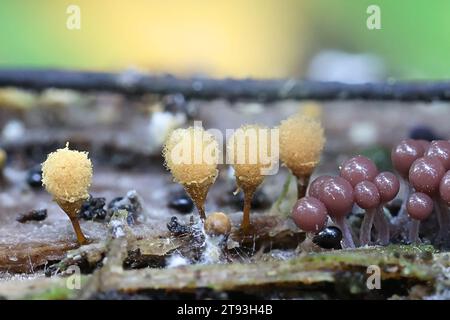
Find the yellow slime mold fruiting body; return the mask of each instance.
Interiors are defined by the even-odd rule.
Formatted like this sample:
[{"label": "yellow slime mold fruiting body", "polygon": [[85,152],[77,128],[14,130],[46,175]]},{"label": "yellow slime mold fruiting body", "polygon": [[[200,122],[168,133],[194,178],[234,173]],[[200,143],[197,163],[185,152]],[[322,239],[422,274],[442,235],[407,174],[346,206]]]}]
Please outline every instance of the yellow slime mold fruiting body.
[{"label": "yellow slime mold fruiting body", "polygon": [[163,151],[166,166],[171,172],[175,181],[181,184],[194,202],[203,221],[206,217],[205,210],[205,205],[206,197],[210,187],[216,180],[218,173],[217,167],[219,158],[219,148],[215,137],[202,128],[198,127],[190,127],[186,129],[178,129],[172,132],[166,141]]},{"label": "yellow slime mold fruiting body", "polygon": [[271,165],[263,163],[261,156],[263,153],[260,146],[264,146],[270,155],[270,140],[267,135],[262,135],[262,131],[270,129],[256,125],[245,125],[236,130],[227,143],[227,150],[229,161],[232,165],[235,171],[236,182],[238,187],[244,192],[244,199],[243,218],[241,228],[246,233],[250,226],[250,218],[251,202],[254,194],[257,188],[263,181],[265,177],[263,171]]},{"label": "yellow slime mold fruiting body", "polygon": [[86,152],[81,152],[74,150],[69,150],[68,143],[65,148],[56,150],[48,155],[47,159],[42,165],[42,182],[48,192],[52,195],[54,199],[65,213],[69,216],[77,237],[78,242],[82,244],[88,243],[80,228],[77,216],[82,204],[89,196],[88,190],[92,181],[92,164]]},{"label": "yellow slime mold fruiting body", "polygon": [[305,196],[310,177],[313,171],[319,162],[320,158],[325,142],[324,131],[319,121],[313,118],[301,114],[297,114],[281,122],[280,127],[280,157],[283,162],[291,171],[297,179],[298,195],[299,199]]}]

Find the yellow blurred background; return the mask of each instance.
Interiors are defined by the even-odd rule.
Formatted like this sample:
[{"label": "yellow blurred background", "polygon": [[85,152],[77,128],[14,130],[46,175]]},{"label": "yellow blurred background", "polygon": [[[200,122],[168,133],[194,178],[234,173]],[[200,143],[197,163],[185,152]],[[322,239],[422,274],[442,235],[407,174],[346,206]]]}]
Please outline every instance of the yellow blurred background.
[{"label": "yellow blurred background", "polygon": [[[179,0],[158,1],[154,0],[123,1],[117,0],[37,1],[7,1],[2,1],[2,13],[8,21],[0,22],[3,27],[0,54],[0,63],[41,65],[46,63],[58,67],[73,67],[104,69],[117,69],[129,67],[138,67],[154,71],[184,73],[207,73],[212,75],[259,76],[284,76],[295,66],[295,61],[301,57],[302,51],[293,41],[292,34],[301,35],[303,21],[298,1],[231,0],[225,1],[197,0],[193,1]],[[81,30],[68,30],[66,26],[66,8],[71,4],[79,5],[81,12]],[[7,54],[14,49],[16,55]]]},{"label": "yellow blurred background", "polygon": [[[166,72],[180,74],[205,74],[214,76],[253,77],[301,77],[305,75],[311,59],[323,50],[336,50],[352,53],[373,53],[380,57],[388,68],[388,76],[415,78],[441,78],[450,76],[450,43],[447,38],[450,31],[450,0],[378,0],[202,0],[34,0],[1,0],[0,5],[0,67],[46,67],[103,70],[120,70],[134,67],[154,72]],[[382,29],[373,31],[366,29],[367,6],[374,3],[381,7]],[[65,23],[69,16],[66,12],[68,5],[78,5],[81,11],[81,30],[68,30]]]}]

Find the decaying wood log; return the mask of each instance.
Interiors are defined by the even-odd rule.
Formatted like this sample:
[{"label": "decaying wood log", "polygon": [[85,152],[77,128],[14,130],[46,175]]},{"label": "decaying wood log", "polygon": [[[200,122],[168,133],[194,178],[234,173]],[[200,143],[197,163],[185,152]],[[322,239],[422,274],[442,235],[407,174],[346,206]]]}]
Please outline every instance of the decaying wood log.
[{"label": "decaying wood log", "polygon": [[31,273],[45,266],[49,262],[62,260],[68,251],[77,248],[78,244],[74,242],[67,242],[57,241],[59,242],[47,243],[38,243],[34,242],[17,244],[0,244],[0,272],[27,273]]},{"label": "decaying wood log", "polygon": [[[0,272],[25,273],[30,273],[43,268],[50,262],[62,261],[53,267],[54,271],[62,271],[70,265],[77,265],[85,272],[92,271],[103,258],[108,249],[107,240],[76,248],[79,246],[74,242],[36,243],[24,243],[19,246],[4,244],[0,245]],[[250,236],[241,234],[236,227],[229,241],[240,247],[251,249],[254,253],[262,247],[291,249],[296,247],[305,237],[304,233],[299,230],[288,220],[277,216],[261,215],[253,219],[256,232]],[[157,234],[144,239],[129,239],[128,251],[129,255],[124,259],[129,268],[156,266],[160,263],[176,249],[186,252],[190,250],[190,242],[185,239],[168,235],[163,236]]]},{"label": "decaying wood log", "polygon": [[[358,270],[364,274],[368,265],[375,265],[380,266],[383,279],[407,278],[422,281],[434,281],[437,271],[431,271],[431,261],[428,257],[421,261],[419,255],[413,263],[408,256],[412,254],[409,248],[401,247],[385,248],[346,250],[309,254],[285,261],[278,261],[250,264],[243,264],[235,263],[228,265],[195,265],[172,269],[148,269],[124,271],[119,277],[110,279],[112,285],[108,288],[126,292],[153,289],[176,290],[187,291],[199,288],[212,288],[218,291],[240,290],[244,288],[266,286],[272,286],[307,285],[322,282],[334,282],[337,274],[347,270]],[[423,249],[418,249],[415,254],[419,253]],[[423,251],[429,253],[430,248]]]},{"label": "decaying wood log", "polygon": [[[137,294],[141,292],[163,291],[184,293],[193,292],[201,288],[209,288],[210,290],[231,292],[235,291],[267,293],[289,289],[322,284],[337,286],[342,283],[341,278],[345,276],[349,286],[356,287],[360,290],[366,290],[367,267],[371,265],[380,266],[382,280],[402,281],[411,285],[427,283],[432,289],[443,275],[445,268],[449,266],[448,258],[433,253],[433,248],[425,246],[390,246],[385,248],[379,247],[305,254],[295,258],[283,261],[262,262],[247,264],[240,263],[207,265],[191,265],[174,268],[130,270],[118,269],[115,261],[103,270],[103,282],[97,289],[102,292],[115,291],[130,294]],[[79,292],[67,289],[66,278],[58,276],[52,278],[31,280],[26,282],[16,280],[0,283],[0,295],[9,298],[23,297],[24,293],[30,298],[78,298]],[[95,275],[83,276],[82,284],[87,285],[94,280]],[[353,279],[347,275],[354,275]]]}]

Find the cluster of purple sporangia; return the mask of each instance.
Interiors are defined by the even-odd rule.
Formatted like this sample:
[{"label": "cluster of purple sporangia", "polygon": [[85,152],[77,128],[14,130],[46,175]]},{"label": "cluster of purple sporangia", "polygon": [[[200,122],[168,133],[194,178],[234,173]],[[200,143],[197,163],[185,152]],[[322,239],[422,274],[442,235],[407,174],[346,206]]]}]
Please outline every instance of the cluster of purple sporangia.
[{"label": "cluster of purple sporangia", "polygon": [[[342,231],[342,248],[354,248],[355,244],[351,230],[346,220],[355,204],[365,211],[359,234],[358,244],[363,246],[375,243],[385,245],[390,242],[390,223],[384,214],[384,206],[396,197],[400,188],[400,181],[393,172],[379,172],[375,164],[366,157],[359,155],[344,162],[340,170],[340,176],[334,177],[326,175],[318,177],[310,184],[307,196],[298,200],[292,211],[292,218],[299,228],[311,234],[318,234],[324,229],[330,220]],[[403,204],[398,215],[398,219],[407,218],[405,222],[408,226],[409,231],[408,242],[419,242],[418,233],[420,221],[429,217],[432,212],[436,212],[440,228],[437,239],[447,239],[450,225],[448,206],[450,202],[450,141],[440,140],[431,142],[407,139],[400,142],[392,151],[392,161],[394,167],[404,182],[407,193],[403,199]],[[377,239],[371,239],[372,227],[376,229]]]},{"label": "cluster of purple sporangia", "polygon": [[430,142],[422,140],[416,140],[408,139],[400,142],[392,151],[392,160],[394,168],[397,170],[407,187],[405,196],[403,198],[404,203],[399,214],[401,218],[407,214],[412,218],[412,222],[409,227],[409,241],[414,242],[419,241],[418,234],[420,221],[427,219],[434,211],[439,225],[439,231],[435,240],[437,243],[448,240],[450,224],[448,206],[450,203],[450,142],[445,140],[437,140]]}]

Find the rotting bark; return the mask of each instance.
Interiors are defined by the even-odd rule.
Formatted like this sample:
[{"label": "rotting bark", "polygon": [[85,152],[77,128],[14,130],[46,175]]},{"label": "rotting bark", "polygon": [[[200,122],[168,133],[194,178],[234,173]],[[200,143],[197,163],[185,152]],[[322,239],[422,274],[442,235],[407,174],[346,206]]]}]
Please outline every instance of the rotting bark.
[{"label": "rotting bark", "polygon": [[[34,243],[24,243],[12,246],[5,244],[0,245],[0,272],[25,273],[30,273],[43,268],[50,262],[61,261],[52,267],[51,273],[58,271],[64,271],[69,265],[78,265],[84,272],[88,272],[95,268],[97,263],[101,262],[108,249],[108,241],[102,241],[80,247],[76,242]],[[250,235],[245,235],[239,232],[238,226],[235,226],[234,231],[230,237],[231,241],[236,242],[241,248],[250,248],[255,251],[263,247],[293,249],[305,238],[305,234],[296,228],[289,220],[284,220],[279,216],[256,216],[252,221],[255,232]],[[176,249],[182,252],[189,252],[191,243],[182,237],[173,237],[167,234],[166,236],[156,235],[143,239],[137,239],[130,235],[128,241],[128,257],[124,257],[124,262],[130,268],[151,266],[162,261]]]},{"label": "rotting bark", "polygon": [[[117,241],[111,248],[110,254],[112,259],[92,276],[83,276],[83,289],[84,299],[95,293],[112,291],[130,294],[138,294],[144,292],[160,291],[180,293],[189,293],[205,287],[218,292],[258,292],[263,295],[303,286],[327,286],[331,291],[348,290],[348,294],[358,295],[371,294],[364,287],[367,275],[366,270],[369,265],[376,265],[380,267],[382,284],[386,281],[399,281],[412,287],[426,283],[431,289],[443,285],[439,281],[449,264],[448,255],[435,254],[431,246],[400,246],[376,247],[348,250],[341,250],[318,253],[305,254],[289,260],[242,264],[190,265],[181,267],[160,269],[123,270],[118,264],[123,257],[123,241]],[[58,293],[57,298],[74,298],[73,292],[64,289],[66,278],[57,276],[52,278],[31,280],[26,282],[14,280],[0,283],[0,296],[11,298],[24,297],[25,292],[29,298],[53,297],[50,293]],[[354,281],[363,281],[363,283],[354,283],[363,291],[356,293],[350,291],[351,284],[344,288],[335,288],[344,284],[339,279],[343,276]],[[122,253],[113,258],[117,252]]]},{"label": "rotting bark", "polygon": [[14,245],[6,244],[0,244],[0,272],[25,273],[31,273],[45,266],[48,261],[58,261],[64,258],[67,252],[78,247],[78,243],[74,242],[69,242],[57,241],[59,242],[45,243],[39,243],[35,242],[15,244]]},{"label": "rotting bark", "polygon": [[107,248],[108,251],[104,260],[103,266],[94,271],[94,273],[91,279],[84,287],[78,296],[79,299],[87,299],[92,295],[97,292],[107,291],[112,279],[123,273],[123,262],[126,258],[128,253],[129,240],[131,237],[131,233],[127,223],[128,212],[125,210],[120,210],[115,214],[113,215],[109,224],[109,236]]}]

